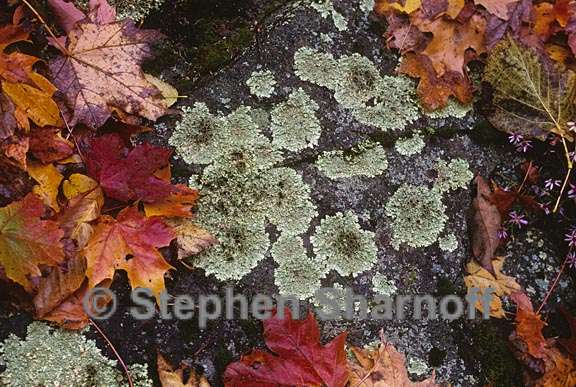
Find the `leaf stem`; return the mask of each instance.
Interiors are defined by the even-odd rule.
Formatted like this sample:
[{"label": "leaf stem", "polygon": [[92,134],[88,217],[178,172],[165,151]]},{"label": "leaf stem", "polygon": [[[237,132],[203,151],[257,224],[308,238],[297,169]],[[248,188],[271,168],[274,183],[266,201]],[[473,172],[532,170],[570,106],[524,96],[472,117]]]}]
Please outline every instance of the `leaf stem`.
[{"label": "leaf stem", "polygon": [[564,179],[562,187],[559,195],[556,201],[553,211],[553,213],[556,213],[559,207],[561,199],[568,183],[573,167],[573,163],[570,157],[569,151],[564,136],[562,136],[562,141],[565,153],[567,164],[567,166],[568,170]]},{"label": "leaf stem", "polygon": [[49,35],[53,38],[54,42],[58,47],[61,51],[67,55],[68,52],[66,48],[62,46],[59,40],[40,14],[39,13],[27,0],[22,0],[23,2],[32,12],[39,20],[47,31]]},{"label": "leaf stem", "polygon": [[551,295],[552,295],[553,291],[556,287],[559,280],[564,271],[568,261],[568,256],[567,256],[564,261],[559,272],[558,273],[551,287],[550,287],[536,313],[539,314]]},{"label": "leaf stem", "polygon": [[89,319],[90,324],[95,327],[95,328],[98,332],[104,339],[113,352],[116,357],[121,365],[125,374],[126,374],[127,380],[130,387],[134,387],[133,381],[131,377],[130,373],[125,363],[110,340],[109,339],[96,323],[91,319]]}]

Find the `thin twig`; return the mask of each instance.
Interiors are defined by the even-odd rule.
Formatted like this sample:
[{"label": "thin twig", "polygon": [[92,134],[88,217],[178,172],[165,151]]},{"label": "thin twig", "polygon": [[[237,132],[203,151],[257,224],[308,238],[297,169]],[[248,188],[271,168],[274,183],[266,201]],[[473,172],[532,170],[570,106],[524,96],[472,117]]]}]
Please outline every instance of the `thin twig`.
[{"label": "thin twig", "polygon": [[552,294],[560,278],[564,271],[568,261],[568,256],[567,256],[564,261],[559,272],[558,273],[554,281],[551,286],[537,311],[537,313],[541,313],[540,312]]},{"label": "thin twig", "polygon": [[[565,190],[571,174],[573,167],[573,163],[564,136],[562,136],[562,143],[563,145],[568,169],[559,195],[556,201],[553,211],[553,213],[556,213],[559,207],[561,200],[562,197]],[[559,126],[557,130],[560,130]]]},{"label": "thin twig", "polygon": [[51,29],[42,17],[34,7],[26,0],[22,0],[25,5],[30,9],[39,20],[52,38],[53,38],[54,42],[62,52],[68,55],[68,52],[66,48],[61,45],[59,40]]},{"label": "thin twig", "polygon": [[125,373],[130,387],[134,387],[134,385],[129,371],[125,363],[122,358],[117,351],[112,343],[109,339],[99,327],[92,319],[89,319],[91,325],[95,327],[95,328],[98,332],[104,339],[113,352],[116,357],[121,365]]},{"label": "thin twig", "polygon": [[523,180],[520,186],[517,190],[517,194],[520,194],[527,180],[532,169],[533,161],[530,161]]}]

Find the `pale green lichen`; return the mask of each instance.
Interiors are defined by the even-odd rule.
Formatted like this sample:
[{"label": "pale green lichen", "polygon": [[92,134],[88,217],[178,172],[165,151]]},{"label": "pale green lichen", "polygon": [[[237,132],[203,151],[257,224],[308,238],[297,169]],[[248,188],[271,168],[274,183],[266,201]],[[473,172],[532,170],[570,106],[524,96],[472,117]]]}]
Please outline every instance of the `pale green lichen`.
[{"label": "pale green lichen", "polygon": [[269,141],[265,136],[258,132],[258,127],[252,116],[258,114],[249,107],[242,106],[227,116],[211,114],[207,106],[202,103],[197,103],[191,108],[187,107],[183,108],[183,118],[178,124],[172,136],[169,140],[169,144],[177,148],[179,154],[187,163],[198,164],[210,164],[222,156],[231,154],[237,149],[262,147],[267,145]]},{"label": "pale green lichen", "polygon": [[455,251],[458,247],[458,241],[455,235],[453,234],[449,234],[442,237],[438,240],[438,244],[440,249],[447,252],[451,252]]},{"label": "pale green lichen", "polygon": [[447,106],[441,109],[430,112],[424,112],[429,117],[435,119],[442,119],[451,117],[460,119],[465,117],[472,109],[472,104],[466,105],[461,103],[451,98],[448,103]]},{"label": "pale green lichen", "polygon": [[452,159],[449,163],[443,160],[439,160],[436,164],[435,169],[438,175],[435,184],[434,188],[443,193],[462,188],[467,188],[474,175],[470,169],[469,163],[465,160],[461,159]]},{"label": "pale green lichen", "polygon": [[320,278],[324,277],[326,270],[323,264],[308,257],[301,238],[290,236],[287,237],[283,234],[273,246],[271,250],[272,256],[279,265],[275,272],[275,283],[279,290],[279,293],[284,296],[294,296],[302,300],[312,297],[321,286]]},{"label": "pale green lichen", "polygon": [[387,169],[388,165],[385,149],[380,145],[370,141],[367,141],[350,150],[345,151],[339,150],[326,152],[320,156],[316,164],[320,171],[328,177],[332,179],[348,178],[357,176],[372,177],[380,175]]},{"label": "pale green lichen", "polygon": [[275,90],[275,86],[277,83],[273,73],[269,69],[264,71],[254,71],[249,78],[246,83],[250,90],[251,94],[261,98],[268,98],[273,95]]},{"label": "pale green lichen", "polygon": [[374,10],[375,4],[375,0],[360,0],[360,8],[363,12],[368,13],[372,12]]},{"label": "pale green lichen", "polygon": [[343,56],[337,61],[332,55],[321,53],[308,47],[302,47],[295,54],[295,72],[301,79],[332,90],[335,98],[344,108],[349,109],[357,120],[366,125],[374,126],[383,130],[398,129],[403,129],[410,123],[419,118],[419,110],[415,98],[413,81],[405,77],[382,76],[372,61],[358,54]]},{"label": "pale green lichen", "polygon": [[386,296],[391,296],[395,294],[398,290],[396,286],[393,281],[389,279],[384,275],[380,273],[374,275],[372,281],[372,285],[373,285],[372,289],[375,293]]},{"label": "pale green lichen", "polygon": [[321,130],[320,120],[315,115],[319,108],[318,104],[311,99],[302,89],[298,89],[289,96],[287,101],[276,106],[271,113],[271,118],[272,122],[271,127],[273,134],[273,143],[276,147],[293,151],[297,151],[309,147],[317,145]]},{"label": "pale green lichen", "polygon": [[[0,385],[10,387],[19,387],[40,386],[51,387],[64,386],[87,387],[124,387],[128,384],[125,380],[122,373],[116,368],[116,362],[104,357],[94,341],[86,339],[81,333],[52,328],[46,324],[38,322],[34,322],[28,326],[26,339],[21,339],[14,335],[10,335],[0,346],[0,363],[7,368],[0,376]],[[142,365],[135,365],[130,368],[135,387],[152,387],[152,381],[148,379],[147,367]]]},{"label": "pale green lichen", "polygon": [[422,136],[418,134],[414,134],[413,136],[397,140],[395,147],[396,151],[400,154],[404,156],[412,156],[419,153],[423,150],[426,145]]},{"label": "pale green lichen", "polygon": [[335,270],[344,276],[352,275],[356,275],[371,268],[377,260],[377,249],[374,240],[374,233],[366,230],[362,230],[359,224],[357,216],[349,211],[345,213],[338,213],[333,216],[329,216],[323,219],[311,239],[316,257],[321,261],[326,263],[327,268]]},{"label": "pale green lichen", "polygon": [[415,374],[413,375],[421,376],[426,374],[430,371],[430,367],[428,365],[425,361],[421,359],[416,357],[408,356],[408,364],[407,369],[410,374]]},{"label": "pale green lichen", "polygon": [[[214,141],[220,145],[202,173],[191,178],[191,184],[202,189],[198,205],[197,220],[218,239],[220,244],[189,259],[191,263],[222,280],[241,278],[252,270],[264,257],[270,247],[270,239],[265,227],[270,223],[274,225],[286,236],[301,234],[307,231],[311,219],[316,216],[316,210],[310,199],[310,190],[297,172],[289,168],[277,166],[282,160],[281,154],[262,133],[254,117],[263,115],[259,111],[243,106],[226,116],[211,116],[219,129],[221,138]],[[196,120],[186,116],[191,113],[198,117],[198,111],[187,111],[170,143],[175,144],[179,155],[187,160],[199,158],[190,156],[191,152],[195,152],[197,137],[191,135],[186,142],[186,133],[191,133],[185,124]],[[203,116],[211,114],[202,110]]]},{"label": "pale green lichen", "polygon": [[[122,19],[129,18],[137,22],[143,21],[151,12],[159,9],[166,0],[110,0],[109,4],[116,8],[118,19]],[[88,0],[79,0],[78,2],[84,9],[88,9]]]},{"label": "pale green lichen", "polygon": [[442,201],[441,193],[436,190],[421,186],[402,185],[393,195],[389,200],[385,207],[386,215],[392,219],[392,244],[397,250],[402,243],[416,248],[429,246],[436,242],[439,236],[444,229],[447,219],[445,212],[446,208]]},{"label": "pale green lichen", "polygon": [[324,19],[332,18],[334,24],[336,28],[340,31],[345,31],[348,27],[348,23],[346,19],[343,15],[336,11],[331,0],[315,0],[310,3],[310,6],[316,10]]}]

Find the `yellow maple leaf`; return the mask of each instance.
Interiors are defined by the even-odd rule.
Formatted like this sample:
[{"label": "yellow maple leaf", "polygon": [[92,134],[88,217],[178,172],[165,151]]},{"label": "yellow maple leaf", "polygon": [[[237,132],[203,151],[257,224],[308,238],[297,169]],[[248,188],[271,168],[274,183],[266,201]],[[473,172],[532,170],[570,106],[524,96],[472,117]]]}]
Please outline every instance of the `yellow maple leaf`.
[{"label": "yellow maple leaf", "polygon": [[421,0],[406,0],[404,6],[399,2],[390,3],[388,0],[377,0],[375,9],[377,13],[382,14],[390,11],[391,10],[396,10],[403,13],[410,14],[420,9],[421,5]]},{"label": "yellow maple leaf", "polygon": [[33,188],[33,192],[39,196],[48,207],[52,208],[55,212],[59,212],[60,208],[57,199],[59,187],[63,179],[63,176],[53,164],[48,164],[44,165],[38,162],[32,161],[28,163],[28,172],[33,179],[39,184]]},{"label": "yellow maple leaf", "polygon": [[[504,263],[505,257],[495,257],[492,262],[495,272],[495,276],[478,264],[474,259],[467,264],[467,270],[468,274],[464,279],[466,285],[469,290],[473,288],[478,288],[482,296],[487,288],[492,288],[493,292],[490,307],[490,316],[498,318],[504,318],[505,314],[502,305],[501,297],[517,292],[521,291],[521,287],[514,278],[506,275],[501,272]],[[478,300],[475,306],[479,311],[483,312],[482,302]]]}]

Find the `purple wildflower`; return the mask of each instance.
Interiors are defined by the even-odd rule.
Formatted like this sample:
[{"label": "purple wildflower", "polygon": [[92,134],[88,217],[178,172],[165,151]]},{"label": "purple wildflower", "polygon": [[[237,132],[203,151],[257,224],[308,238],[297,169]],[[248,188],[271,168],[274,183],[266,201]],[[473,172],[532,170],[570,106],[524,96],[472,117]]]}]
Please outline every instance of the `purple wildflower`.
[{"label": "purple wildflower", "polygon": [[555,186],[556,187],[560,187],[561,183],[561,180],[547,179],[545,182],[545,188],[548,190],[553,190]]},{"label": "purple wildflower", "polygon": [[570,251],[567,255],[566,258],[566,262],[569,267],[573,269],[576,268],[576,254],[574,251]]},{"label": "purple wildflower", "polygon": [[576,247],[576,230],[574,230],[566,234],[565,235],[565,241],[568,242],[569,247]]},{"label": "purple wildflower", "polygon": [[531,141],[527,140],[524,140],[520,143],[516,144],[516,150],[519,152],[526,153],[531,147],[532,149],[532,145]]},{"label": "purple wildflower", "polygon": [[517,133],[511,133],[508,138],[510,143],[515,145],[521,143],[524,139],[522,135]]},{"label": "purple wildflower", "polygon": [[508,238],[508,234],[506,229],[504,228],[500,228],[497,233],[497,235],[500,240],[504,240]]},{"label": "purple wildflower", "polygon": [[516,225],[521,228],[523,226],[528,224],[528,222],[523,214],[519,214],[515,211],[511,211],[509,214],[509,223]]}]

